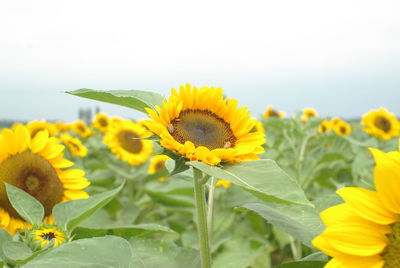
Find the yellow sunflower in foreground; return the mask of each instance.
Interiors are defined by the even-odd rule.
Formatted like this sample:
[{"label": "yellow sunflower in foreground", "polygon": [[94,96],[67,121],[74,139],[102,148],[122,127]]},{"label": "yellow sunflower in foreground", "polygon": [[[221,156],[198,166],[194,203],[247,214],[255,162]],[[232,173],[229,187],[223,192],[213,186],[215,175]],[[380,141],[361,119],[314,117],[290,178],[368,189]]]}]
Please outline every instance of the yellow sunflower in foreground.
[{"label": "yellow sunflower in foreground", "polygon": [[120,159],[132,165],[138,165],[144,163],[148,159],[152,152],[152,141],[143,138],[149,137],[151,133],[142,126],[136,123],[134,123],[128,120],[114,121],[109,127],[107,132],[104,137],[103,142],[108,145],[109,149]]},{"label": "yellow sunflower in foreground", "polygon": [[285,113],[283,112],[279,112],[273,109],[274,108],[270,105],[268,105],[264,113],[263,112],[263,117],[266,118],[274,117],[281,118],[285,117]]},{"label": "yellow sunflower in foreground", "polygon": [[318,128],[318,132],[322,134],[323,134],[331,130],[332,130],[332,122],[328,120],[323,120],[319,126]]},{"label": "yellow sunflower in foreground", "polygon": [[82,138],[86,138],[92,135],[93,133],[91,130],[83,120],[77,120],[79,121],[75,121],[71,126],[71,129]]},{"label": "yellow sunflower in foreground", "polygon": [[82,142],[78,139],[73,137],[68,134],[65,134],[61,135],[60,139],[69,149],[72,155],[75,155],[82,158],[87,156],[88,148],[82,144]]},{"label": "yellow sunflower in foreground", "polygon": [[106,132],[108,127],[110,123],[110,119],[109,118],[106,114],[102,113],[97,113],[93,122],[93,127],[100,130],[100,131],[105,132]]},{"label": "yellow sunflower in foreground", "polygon": [[56,126],[54,124],[46,122],[47,121],[30,121],[26,126],[28,129],[31,136],[32,137],[34,137],[38,132],[43,130],[47,130],[50,136],[55,136],[58,134],[58,130]]},{"label": "yellow sunflower in foreground", "polygon": [[304,108],[303,111],[303,115],[301,117],[301,121],[304,122],[308,121],[310,118],[314,117],[318,117],[318,115],[315,109],[311,108]]},{"label": "yellow sunflower in foreground", "polygon": [[364,131],[379,138],[384,140],[388,140],[394,137],[399,135],[400,131],[400,124],[395,115],[389,112],[385,108],[381,108],[376,110],[372,110],[365,114],[362,118],[361,123],[364,127]]},{"label": "yellow sunflower in foreground", "polygon": [[334,124],[333,129],[337,135],[342,136],[346,136],[350,135],[350,134],[352,130],[351,125],[345,121],[341,120]]},{"label": "yellow sunflower in foreground", "polygon": [[164,147],[184,156],[192,161],[201,161],[210,165],[216,165],[222,162],[237,162],[258,159],[257,155],[264,151],[262,146],[265,142],[264,133],[260,132],[255,129],[256,122],[250,117],[249,112],[246,107],[238,108],[238,102],[234,99],[223,98],[223,93],[221,88],[205,87],[199,89],[188,84],[185,86],[180,86],[179,92],[174,89],[171,90],[171,95],[168,100],[163,102],[161,107],[156,106],[156,111],[151,109],[146,109],[152,121],[146,121],[146,126],[154,133],[160,137],[160,144]]},{"label": "yellow sunflower in foreground", "polygon": [[8,200],[4,182],[11,184],[27,192],[41,202],[45,209],[45,215],[50,216],[53,206],[58,203],[69,200],[87,198],[88,194],[82,190],[90,184],[84,177],[84,171],[77,169],[64,169],[71,167],[73,163],[63,158],[63,154],[64,146],[57,143],[56,138],[49,136],[47,130],[38,132],[32,139],[27,128],[21,125],[17,125],[14,130],[4,129],[0,132],[0,227],[5,229],[13,235],[17,230],[23,231],[24,225],[26,224],[13,208]]},{"label": "yellow sunflower in foreground", "polygon": [[400,184],[400,151],[385,153],[376,149],[371,149],[376,165],[374,171],[374,180],[376,191],[353,187],[346,187],[339,190],[338,194],[344,199],[345,203],[327,209],[319,214],[327,229],[313,240],[313,245],[325,253],[333,257],[325,267],[332,268],[379,268],[383,267],[390,268],[400,268],[400,194],[399,190]]}]

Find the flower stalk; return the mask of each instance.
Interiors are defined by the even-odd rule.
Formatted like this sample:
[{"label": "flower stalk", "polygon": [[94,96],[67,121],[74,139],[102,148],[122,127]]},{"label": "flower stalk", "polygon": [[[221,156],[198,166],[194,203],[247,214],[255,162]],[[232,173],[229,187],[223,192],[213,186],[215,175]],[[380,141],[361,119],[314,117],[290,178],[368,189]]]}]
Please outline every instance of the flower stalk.
[{"label": "flower stalk", "polygon": [[203,179],[203,175],[201,171],[193,167],[194,181],[194,186],[196,207],[198,236],[199,237],[200,249],[201,262],[202,268],[211,268],[211,259],[209,241],[209,237],[207,225],[206,207],[205,192],[205,182],[201,179]]}]

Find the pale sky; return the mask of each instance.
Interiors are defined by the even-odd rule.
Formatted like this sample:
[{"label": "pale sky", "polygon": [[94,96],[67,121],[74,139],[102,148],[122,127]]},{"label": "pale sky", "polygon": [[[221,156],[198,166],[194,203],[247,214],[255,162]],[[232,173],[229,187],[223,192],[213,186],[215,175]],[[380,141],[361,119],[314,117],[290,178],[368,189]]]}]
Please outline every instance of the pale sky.
[{"label": "pale sky", "polygon": [[99,104],[105,113],[129,117],[143,117],[138,113],[112,105],[107,105],[65,94],[63,91],[85,88],[105,90],[112,89],[129,89],[152,90],[168,96],[170,88],[189,82],[197,86],[221,86],[229,97],[238,99],[241,106],[248,106],[254,116],[259,116],[268,104],[290,113],[308,106],[314,107],[324,116],[358,117],[372,108],[383,106],[400,116],[400,0],[343,0],[329,1],[320,0],[240,1],[187,1],[127,1],[71,0],[67,1],[49,0],[0,0],[0,119],[32,120],[37,119],[61,119],[69,121],[76,119],[78,107],[93,107]]}]

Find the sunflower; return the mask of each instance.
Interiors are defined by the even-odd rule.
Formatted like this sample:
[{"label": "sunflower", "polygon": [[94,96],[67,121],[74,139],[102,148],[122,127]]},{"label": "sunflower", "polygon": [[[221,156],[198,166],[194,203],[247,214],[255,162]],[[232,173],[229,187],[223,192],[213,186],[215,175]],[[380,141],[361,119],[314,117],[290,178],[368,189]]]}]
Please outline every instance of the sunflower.
[{"label": "sunflower", "polygon": [[166,170],[166,168],[165,164],[166,160],[171,159],[169,156],[165,155],[156,155],[151,158],[149,167],[148,172],[150,174],[154,174],[158,172]]},{"label": "sunflower", "polygon": [[310,118],[314,117],[318,117],[318,115],[315,109],[311,108],[304,108],[303,111],[303,115],[301,117],[301,121],[304,122],[308,121]]},{"label": "sunflower", "polygon": [[83,120],[77,120],[79,121],[75,121],[71,126],[71,129],[82,138],[86,138],[92,135],[93,134],[89,127],[86,124]]},{"label": "sunflower", "polygon": [[171,90],[171,95],[168,100],[163,102],[162,107],[156,106],[156,111],[151,109],[146,109],[152,120],[146,122],[147,127],[160,138],[160,144],[167,149],[184,156],[192,161],[201,161],[210,165],[218,165],[221,161],[228,162],[240,162],[246,160],[252,160],[260,158],[256,155],[264,151],[262,146],[265,142],[264,133],[254,129],[256,122],[250,117],[249,112],[246,107],[238,108],[238,102],[234,99],[223,98],[222,88],[204,87],[199,89],[188,84],[180,87],[179,93],[174,89]]},{"label": "sunflower", "polygon": [[351,125],[345,121],[341,120],[340,120],[335,124],[333,125],[333,129],[337,135],[342,136],[346,136],[350,135],[350,134],[352,130]]},{"label": "sunflower", "polygon": [[372,110],[365,114],[362,118],[361,123],[364,127],[364,131],[379,138],[383,140],[388,140],[394,137],[399,135],[400,129],[400,124],[396,117],[393,113],[388,112],[385,108],[381,108],[376,110]]},{"label": "sunflower", "polygon": [[93,127],[100,130],[100,131],[105,132],[106,132],[108,127],[110,123],[110,119],[109,118],[106,114],[102,113],[97,113],[93,122]]},{"label": "sunflower", "polygon": [[32,138],[40,131],[45,130],[47,130],[50,136],[55,136],[58,134],[58,130],[56,126],[53,124],[49,123],[45,121],[31,121],[25,126],[27,127]]},{"label": "sunflower", "polygon": [[152,152],[152,141],[143,139],[150,136],[150,133],[142,126],[136,123],[134,123],[128,120],[114,121],[109,127],[107,132],[104,137],[103,141],[118,158],[132,165],[138,165],[143,163],[148,159]]},{"label": "sunflower", "polygon": [[274,108],[270,105],[268,105],[264,113],[263,112],[263,117],[266,118],[274,117],[281,118],[285,117],[285,113],[283,112],[279,112],[273,109]]},{"label": "sunflower", "polygon": [[67,132],[70,128],[69,124],[59,121],[57,121],[56,120],[55,125],[59,132]]},{"label": "sunflower", "polygon": [[339,117],[335,117],[331,119],[332,126],[333,126],[340,122],[341,121],[342,121]]},{"label": "sunflower", "polygon": [[36,245],[40,248],[44,248],[46,245],[50,243],[50,241],[54,239],[54,242],[53,247],[56,247],[66,242],[66,235],[55,226],[48,226],[44,227],[41,227],[32,231],[31,236],[34,243]]},{"label": "sunflower", "polygon": [[75,155],[82,158],[87,156],[88,148],[82,144],[82,143],[79,139],[75,138],[74,138],[68,134],[64,134],[62,135],[61,135],[60,139],[69,149],[72,155]]},{"label": "sunflower", "polygon": [[331,130],[332,130],[332,126],[333,126],[332,122],[328,120],[323,120],[319,126],[318,128],[318,132],[322,134],[323,134]]},{"label": "sunflower", "polygon": [[39,131],[32,139],[28,129],[22,125],[17,125],[14,130],[4,129],[0,133],[0,226],[12,234],[18,230],[22,231],[26,223],[23,220],[13,208],[8,200],[5,188],[4,182],[11,184],[27,192],[41,202],[45,209],[45,215],[49,216],[55,204],[69,200],[87,198],[88,194],[82,190],[90,184],[84,177],[84,171],[77,169],[71,169],[65,170],[65,168],[71,167],[73,163],[63,158],[64,145],[57,144],[56,138],[50,137],[47,130]]},{"label": "sunflower", "polygon": [[217,187],[221,187],[221,186],[225,188],[227,188],[231,187],[231,182],[229,181],[218,179],[217,183],[214,185]]},{"label": "sunflower", "polygon": [[379,268],[383,267],[390,268],[400,267],[400,221],[399,217],[400,211],[400,195],[398,190],[400,175],[400,151],[385,153],[376,149],[370,149],[375,159],[374,180],[376,191],[353,187],[344,187],[337,192],[346,202],[323,211],[320,215],[327,228],[323,233],[316,237],[312,242],[314,246],[333,257],[325,267],[347,267],[355,268],[360,267]]}]

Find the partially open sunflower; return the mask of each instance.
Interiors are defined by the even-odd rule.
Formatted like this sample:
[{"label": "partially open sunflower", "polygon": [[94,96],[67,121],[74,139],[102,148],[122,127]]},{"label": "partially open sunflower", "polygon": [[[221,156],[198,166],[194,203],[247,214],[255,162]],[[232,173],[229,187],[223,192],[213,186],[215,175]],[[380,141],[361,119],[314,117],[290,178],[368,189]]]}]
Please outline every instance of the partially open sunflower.
[{"label": "partially open sunflower", "polygon": [[285,117],[285,113],[283,112],[276,111],[271,105],[268,105],[264,113],[263,112],[263,117],[265,118],[269,118],[274,117],[281,118]]},{"label": "partially open sunflower", "polygon": [[301,121],[304,122],[308,121],[309,119],[314,117],[318,117],[318,115],[317,111],[313,108],[304,108],[303,111],[303,115],[301,117]]},{"label": "partially open sunflower", "polygon": [[362,118],[361,123],[364,127],[364,131],[379,138],[383,140],[388,140],[394,137],[399,135],[400,129],[400,124],[395,115],[384,108],[381,108],[376,110],[372,110],[365,114]]},{"label": "partially open sunflower", "polygon": [[193,161],[201,161],[210,165],[216,165],[222,162],[241,162],[241,161],[258,159],[257,155],[263,152],[262,144],[265,143],[264,133],[257,131],[255,127],[256,121],[251,118],[246,107],[238,108],[238,101],[234,99],[223,98],[223,93],[221,88],[208,87],[197,88],[188,84],[185,86],[180,86],[179,92],[174,89],[171,90],[171,95],[168,100],[163,102],[161,107],[156,106],[156,111],[151,109],[146,109],[152,121],[147,121],[146,126],[154,133],[160,137],[160,144],[164,147]]},{"label": "partially open sunflower", "polygon": [[108,145],[109,149],[120,159],[132,165],[138,165],[144,163],[148,159],[152,152],[152,141],[144,139],[152,134],[145,128],[141,125],[128,120],[122,120],[118,121],[115,121],[110,125],[106,134],[104,137],[103,142]]},{"label": "partially open sunflower", "polygon": [[71,167],[74,163],[63,158],[63,154],[64,146],[57,143],[56,138],[49,136],[47,130],[38,132],[32,139],[27,128],[21,125],[17,125],[14,130],[4,129],[0,132],[0,226],[12,234],[18,230],[22,231],[26,223],[23,220],[13,208],[8,200],[4,182],[11,184],[27,192],[41,202],[45,209],[45,215],[50,216],[53,206],[58,203],[69,200],[87,198],[88,194],[82,190],[90,184],[88,180],[84,177],[84,171],[77,169],[64,169]]}]

